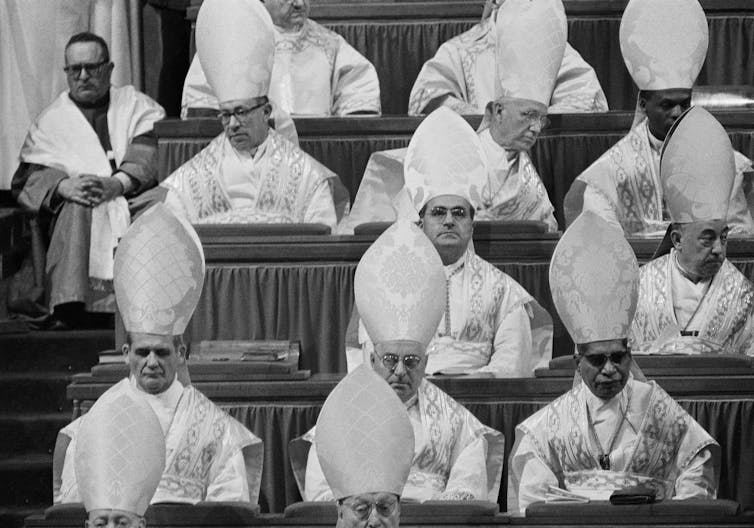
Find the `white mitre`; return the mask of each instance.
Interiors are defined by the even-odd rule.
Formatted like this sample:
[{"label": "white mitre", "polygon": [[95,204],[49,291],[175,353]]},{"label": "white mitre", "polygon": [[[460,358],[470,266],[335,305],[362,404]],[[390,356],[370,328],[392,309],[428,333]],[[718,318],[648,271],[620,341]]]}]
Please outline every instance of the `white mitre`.
[{"label": "white mitre", "polygon": [[627,338],[638,299],[639,272],[637,260],[621,229],[609,223],[600,216],[590,211],[585,211],[570,226],[557,244],[552,256],[549,273],[549,281],[554,305],[565,326],[575,343],[580,344],[597,341]]},{"label": "white mitre", "polygon": [[196,46],[199,59],[207,79],[219,102],[259,97],[268,95],[274,59],[275,41],[273,22],[267,10],[259,0],[204,0],[197,16],[196,27]]},{"label": "white mitre", "polygon": [[[466,199],[472,207],[478,208],[482,202],[481,193],[488,180],[486,159],[480,139],[474,130],[460,115],[446,107],[441,106],[426,117],[417,128],[409,143],[404,161],[404,191],[408,196],[416,212],[420,211],[428,201],[435,197],[445,195],[455,195]],[[401,209],[401,216],[412,218],[417,215],[405,214]]]},{"label": "white mitre", "polygon": [[692,89],[706,57],[709,37],[707,21],[703,10],[697,0],[630,0],[622,17],[619,31],[621,52],[630,75],[640,90]]},{"label": "white mitre", "polygon": [[565,11],[561,0],[506,0],[497,12],[496,23],[496,97],[510,97],[538,102],[548,108],[563,58],[567,41],[567,25]]},{"label": "white mitre", "polygon": [[371,339],[374,344],[399,340],[419,342],[426,347],[434,336],[445,309],[446,299],[446,280],[441,258],[425,234],[414,224],[406,220],[398,220],[381,235],[363,255],[356,269],[354,284],[356,306]]},{"label": "white mitre", "polygon": [[414,454],[414,435],[406,408],[391,387],[366,364],[362,364],[341,380],[328,397],[317,420],[315,438],[318,456],[322,470],[336,500],[359,494],[385,492],[401,495],[409,474]]},{"label": "white mitre", "polygon": [[720,123],[706,110],[700,107],[692,107],[679,117],[671,129],[664,143],[660,165],[660,177],[663,189],[663,195],[672,222],[682,223],[726,219],[730,196],[736,175],[734,152],[728,135]]},{"label": "white mitre", "polygon": [[165,465],[166,450],[164,437],[159,421],[150,406],[142,399],[135,399],[125,392],[114,398],[104,398],[97,401],[88,413],[83,416],[77,438],[74,460],[75,475],[80,495],[87,511],[106,509],[120,510],[143,516],[159,484]]},{"label": "white mitre", "polygon": [[203,287],[205,267],[202,246],[194,229],[185,219],[175,216],[164,204],[160,203],[147,210],[134,222],[120,242],[115,255],[114,272],[114,287],[117,304],[127,332],[134,332],[164,335],[182,335],[198,302]]}]

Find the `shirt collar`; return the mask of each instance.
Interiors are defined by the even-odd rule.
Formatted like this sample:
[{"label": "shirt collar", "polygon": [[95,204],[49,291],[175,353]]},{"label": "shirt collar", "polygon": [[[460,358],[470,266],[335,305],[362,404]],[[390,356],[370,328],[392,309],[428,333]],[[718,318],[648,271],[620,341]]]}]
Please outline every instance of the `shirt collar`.
[{"label": "shirt collar", "polygon": [[177,373],[174,379],[170,386],[164,392],[156,394],[149,394],[142,390],[138,385],[134,377],[130,375],[129,379],[132,387],[146,398],[146,399],[159,404],[164,407],[172,409],[177,406],[183,392],[184,387],[178,379]]},{"label": "shirt collar", "polygon": [[653,150],[657,153],[660,153],[663,145],[664,141],[657,138],[652,134],[647,123],[647,134],[650,147]]},{"label": "shirt collar", "polygon": [[591,412],[594,413],[610,409],[615,409],[624,408],[627,404],[627,389],[632,377],[629,373],[629,380],[626,384],[621,392],[608,400],[604,400],[596,396],[592,392],[582,379],[582,381],[586,404]]}]

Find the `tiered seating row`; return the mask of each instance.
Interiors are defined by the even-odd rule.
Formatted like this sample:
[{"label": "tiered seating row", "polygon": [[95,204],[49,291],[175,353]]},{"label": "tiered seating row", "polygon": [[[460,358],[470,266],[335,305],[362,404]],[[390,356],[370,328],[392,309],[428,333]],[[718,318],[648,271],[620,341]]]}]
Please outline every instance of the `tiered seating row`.
[{"label": "tiered seating row", "polygon": [[[340,34],[376,66],[381,85],[383,114],[403,114],[407,112],[410,90],[423,64],[433,56],[442,43],[468,29],[480,19],[483,1],[435,0],[431,1],[375,2],[313,2],[310,14],[312,18]],[[628,0],[565,0],[570,43],[596,71],[611,108],[617,110],[632,110],[636,103],[636,89],[623,63],[618,40],[620,18]],[[710,32],[709,49],[706,63],[697,81],[701,85],[739,85],[754,84],[754,61],[750,60],[752,43],[754,39],[754,3],[743,0],[705,0],[701,3],[707,14]],[[198,6],[188,12],[189,19],[195,20]]]}]

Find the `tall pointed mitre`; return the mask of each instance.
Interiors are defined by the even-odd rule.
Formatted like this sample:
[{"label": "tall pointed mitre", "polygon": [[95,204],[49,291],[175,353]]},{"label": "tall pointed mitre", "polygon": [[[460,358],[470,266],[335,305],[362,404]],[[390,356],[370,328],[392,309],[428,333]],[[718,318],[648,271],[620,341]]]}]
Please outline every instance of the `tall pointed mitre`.
[{"label": "tall pointed mitre", "polygon": [[198,13],[196,25],[196,44],[199,60],[215,95],[220,102],[264,96],[268,95],[274,59],[275,45],[274,29],[271,17],[260,0],[204,0]]},{"label": "tall pointed mitre", "polygon": [[573,223],[558,242],[551,260],[549,278],[553,302],[560,317],[575,343],[580,344],[597,341],[627,338],[637,303],[639,279],[638,264],[633,250],[626,240],[621,229],[610,224],[600,216],[590,211],[584,211]]},{"label": "tall pointed mitre", "polygon": [[679,117],[671,129],[664,143],[660,165],[660,176],[663,188],[663,196],[668,208],[671,221],[681,223],[726,219],[730,197],[736,174],[734,152],[728,135],[720,123],[706,110],[700,107],[692,107]]},{"label": "tall pointed mitre", "polygon": [[371,340],[375,343],[400,340],[413,341],[427,346],[434,335],[445,309],[446,299],[446,282],[444,270],[439,254],[423,232],[408,220],[398,220],[379,237],[363,255],[356,269],[354,290],[356,306]]},{"label": "tall pointed mitre", "polygon": [[567,25],[565,11],[561,0],[506,0],[497,12],[496,25],[496,97],[511,97],[539,102],[548,107],[565,51],[567,40]]},{"label": "tall pointed mitre", "polygon": [[143,516],[159,484],[165,465],[166,450],[164,437],[159,421],[148,403],[142,399],[137,399],[126,393],[111,398],[105,397],[98,400],[82,420],[78,434],[74,456],[74,467],[80,495],[88,512],[100,509],[117,509]]},{"label": "tall pointed mitre", "polygon": [[621,51],[628,71],[640,90],[661,90],[679,88],[690,89],[694,84],[706,57],[709,37],[707,21],[703,10],[697,0],[630,0],[622,16],[619,33]]},{"label": "tall pointed mitre", "polygon": [[182,335],[197,304],[203,287],[205,267],[202,246],[194,229],[185,219],[177,217],[163,204],[157,204],[145,212],[134,222],[120,242],[115,256],[114,271],[114,287],[116,300],[126,331],[164,335]]},{"label": "tall pointed mitre", "polygon": [[404,161],[404,172],[405,188],[417,212],[432,198],[443,195],[456,195],[465,199],[475,208],[481,204],[481,190],[487,182],[487,172],[486,159],[480,139],[471,126],[459,115],[446,107],[441,106],[426,117],[420,124],[410,140]]},{"label": "tall pointed mitre", "polygon": [[345,377],[333,390],[325,402],[317,422],[315,436],[318,457],[325,477],[336,499],[364,493],[389,492],[400,496],[408,477],[414,454],[414,439],[413,430],[405,406],[384,379],[380,378],[368,365],[362,364]]}]

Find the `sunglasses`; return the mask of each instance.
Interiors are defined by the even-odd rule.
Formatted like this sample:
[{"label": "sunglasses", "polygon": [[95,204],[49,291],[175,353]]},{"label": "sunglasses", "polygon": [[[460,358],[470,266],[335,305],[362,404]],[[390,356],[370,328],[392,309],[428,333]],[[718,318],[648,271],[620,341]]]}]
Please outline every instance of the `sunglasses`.
[{"label": "sunglasses", "polygon": [[628,351],[622,351],[620,352],[615,352],[602,354],[586,355],[581,357],[589,363],[589,364],[597,368],[603,368],[608,359],[614,364],[621,364],[628,356]]},{"label": "sunglasses", "polygon": [[380,357],[375,352],[374,354],[381,362],[384,367],[392,373],[397,367],[398,363],[402,361],[405,368],[408,371],[414,370],[420,364],[422,357],[415,355],[411,355],[399,356],[395,354],[387,353]]}]

